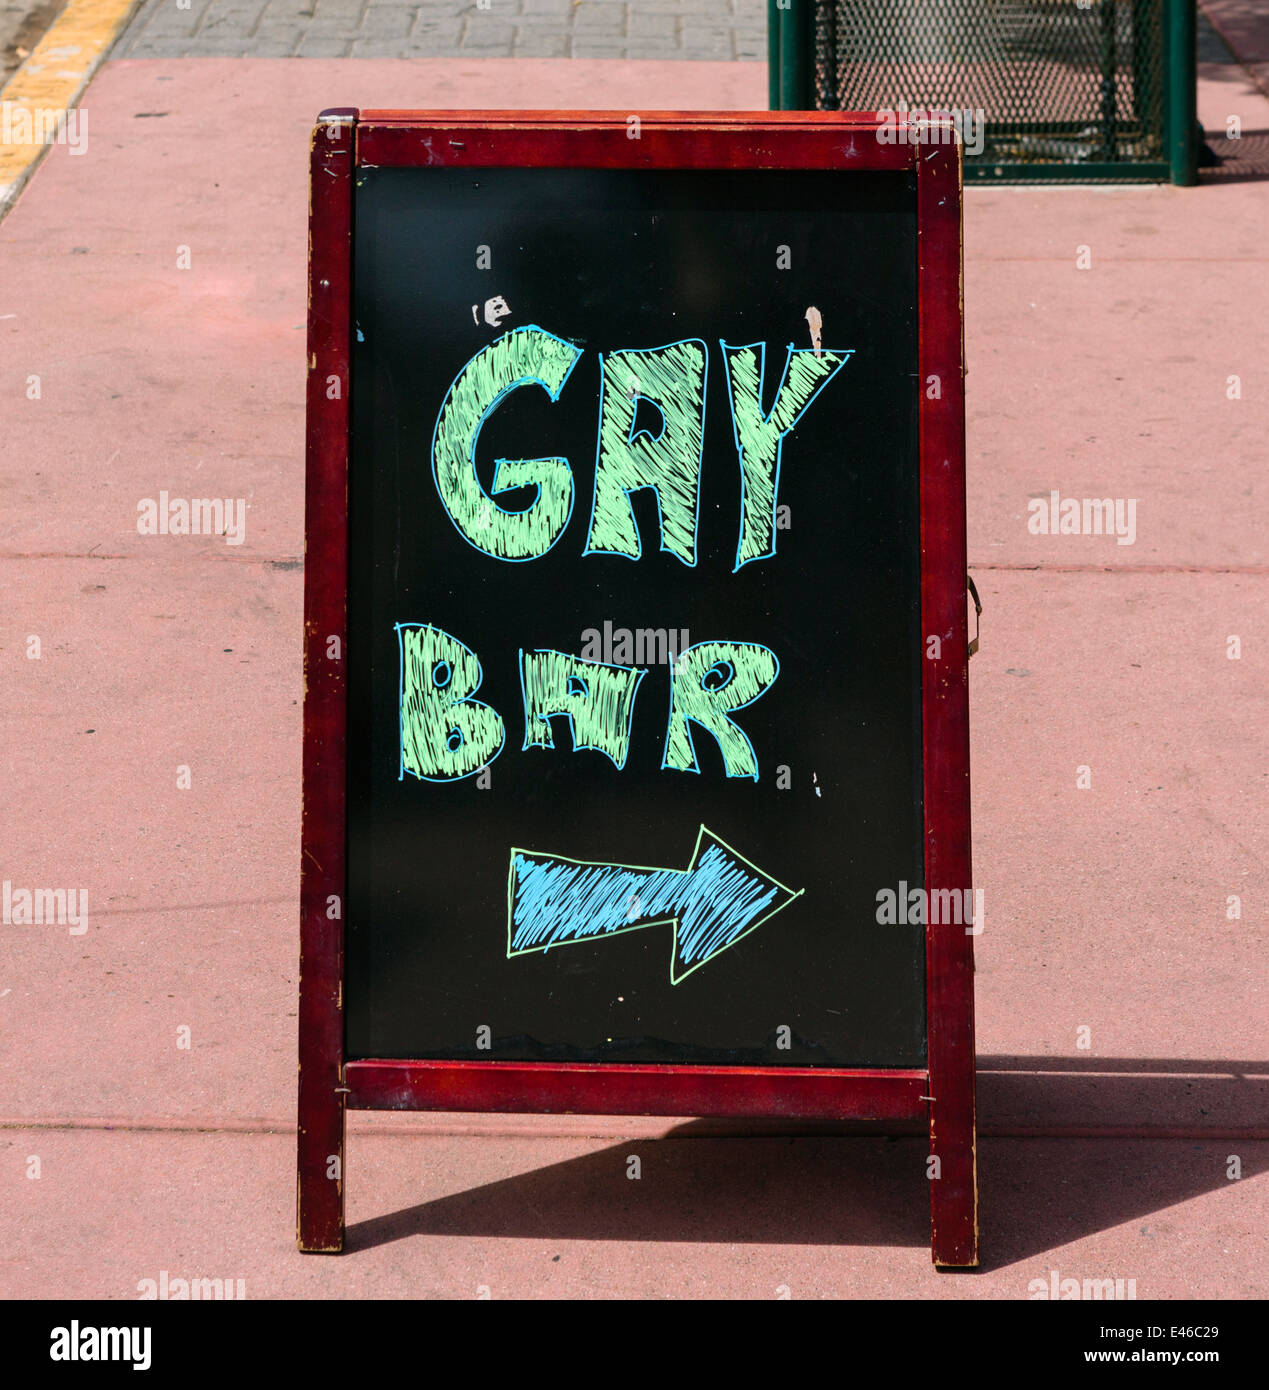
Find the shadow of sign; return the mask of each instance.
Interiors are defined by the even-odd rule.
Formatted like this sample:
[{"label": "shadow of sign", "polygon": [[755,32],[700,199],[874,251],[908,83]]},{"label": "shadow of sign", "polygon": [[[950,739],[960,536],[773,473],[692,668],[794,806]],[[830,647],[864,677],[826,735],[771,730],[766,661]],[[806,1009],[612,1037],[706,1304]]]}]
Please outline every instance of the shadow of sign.
[{"label": "shadow of sign", "polygon": [[[775,1244],[923,1246],[927,1239],[924,1213],[912,1190],[925,1179],[925,1144],[919,1136],[881,1136],[857,1122],[846,1124],[702,1120],[674,1126],[664,1137],[636,1139],[358,1223],[348,1230],[348,1249],[365,1249],[418,1235],[476,1236],[529,1239]],[[979,1072],[981,1225],[990,1268],[1000,1268],[1231,1185],[1229,1157],[1238,1156],[1242,1182],[1269,1169],[1269,1115],[1269,1061],[998,1057],[982,1058]],[[626,1181],[629,1156],[640,1156],[645,1179]]]}]

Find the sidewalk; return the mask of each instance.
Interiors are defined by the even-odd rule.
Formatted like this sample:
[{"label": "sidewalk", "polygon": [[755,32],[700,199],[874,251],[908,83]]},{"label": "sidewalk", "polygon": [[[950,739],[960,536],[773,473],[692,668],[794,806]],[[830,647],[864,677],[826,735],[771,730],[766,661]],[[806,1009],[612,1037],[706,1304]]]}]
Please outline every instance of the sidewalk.
[{"label": "sidewalk", "polygon": [[116,49],[115,57],[391,58],[498,57],[617,59],[766,60],[766,0],[488,0],[482,5],[472,0],[192,0],[188,9],[178,10],[164,0],[143,0]]},{"label": "sidewalk", "polygon": [[[88,932],[2,926],[0,1140],[11,1188],[0,1218],[0,1296],[135,1297],[138,1280],[171,1276],[245,1278],[248,1296],[520,1297],[853,1296],[1024,1298],[1035,1277],[1135,1277],[1138,1297],[1264,1297],[1268,1289],[1269,1064],[1264,1050],[1269,559],[1264,539],[1266,181],[1229,166],[1198,188],[970,188],[965,221],[971,563],[986,610],[972,677],[975,867],[988,904],[977,978],[982,1272],[939,1276],[930,1268],[921,1140],[743,1135],[735,1127],[600,1118],[355,1116],[350,1120],[347,1255],[303,1258],[293,1248],[307,138],[325,106],[765,107],[762,63],[548,59],[111,59],[88,88],[89,157],[55,146],[0,228],[1,323],[9,430],[0,549],[9,601],[4,878],[88,889]],[[245,543],[137,535],[137,502],[160,491],[250,499]],[[1050,494],[1139,498],[1136,542],[1028,534],[1027,500]],[[1269,131],[1269,100],[1238,66],[1203,66],[1199,112],[1211,139],[1235,113],[1248,134]],[[628,1153],[643,1156],[643,1181],[625,1179]],[[1092,790],[1076,790],[1076,765],[1092,767]]]}]

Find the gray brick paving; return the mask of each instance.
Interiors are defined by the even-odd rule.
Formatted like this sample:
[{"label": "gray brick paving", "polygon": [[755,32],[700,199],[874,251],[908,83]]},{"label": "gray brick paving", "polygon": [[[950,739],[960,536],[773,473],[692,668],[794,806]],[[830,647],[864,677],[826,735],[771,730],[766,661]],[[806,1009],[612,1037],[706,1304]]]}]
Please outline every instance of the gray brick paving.
[{"label": "gray brick paving", "polygon": [[[766,60],[766,0],[487,0],[414,0],[144,0],[111,53],[113,57],[284,56],[315,57],[368,56],[415,57],[453,56],[602,57]],[[1199,11],[1199,61],[1229,63],[1236,60]]]},{"label": "gray brick paving", "polygon": [[185,9],[175,0],[144,0],[112,51],[115,58],[246,57],[567,57],[590,58],[766,60],[766,0],[189,0]]}]

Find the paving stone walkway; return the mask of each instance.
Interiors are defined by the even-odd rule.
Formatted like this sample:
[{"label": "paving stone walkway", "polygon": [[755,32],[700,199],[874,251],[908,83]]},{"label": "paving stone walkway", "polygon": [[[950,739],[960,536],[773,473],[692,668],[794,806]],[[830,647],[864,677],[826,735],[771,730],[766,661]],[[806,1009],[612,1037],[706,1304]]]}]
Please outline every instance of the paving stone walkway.
[{"label": "paving stone walkway", "polygon": [[116,58],[243,57],[559,57],[635,59],[766,60],[766,0],[144,0],[112,54]]},{"label": "paving stone walkway", "polygon": [[[766,60],[766,0],[143,0],[111,55],[116,58],[234,57],[549,57],[716,60]],[[1200,10],[1199,61],[1234,62],[1225,43]],[[1235,10],[1248,0],[1208,0],[1215,7]]]}]

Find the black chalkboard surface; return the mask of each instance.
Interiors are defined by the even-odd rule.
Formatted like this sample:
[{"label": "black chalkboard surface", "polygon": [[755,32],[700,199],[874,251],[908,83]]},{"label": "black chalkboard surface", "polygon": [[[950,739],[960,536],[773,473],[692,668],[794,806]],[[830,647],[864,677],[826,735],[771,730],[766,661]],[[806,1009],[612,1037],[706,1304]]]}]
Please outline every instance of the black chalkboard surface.
[{"label": "black chalkboard surface", "polygon": [[[347,661],[346,1057],[919,1068],[926,1062],[925,928],[878,923],[878,893],[923,884],[916,182],[914,171],[565,169],[359,167],[354,189]],[[540,557],[489,554],[459,529],[441,494],[472,496],[459,448],[461,424],[490,403],[475,358],[501,342],[559,385],[526,379],[486,410],[471,465],[488,502],[464,516],[478,543],[514,551],[529,533],[491,514],[559,503],[558,534]],[[823,372],[836,361],[781,442],[776,496],[746,493],[734,405],[758,371],[762,416],[773,410],[785,372]],[[639,486],[637,441],[701,460],[677,492]],[[662,373],[677,373],[693,409],[657,406]],[[588,726],[584,703],[607,700],[607,751]],[[722,741],[687,711],[726,707]],[[446,709],[446,690],[488,708],[483,714]],[[598,467],[602,387],[610,452]]]}]

